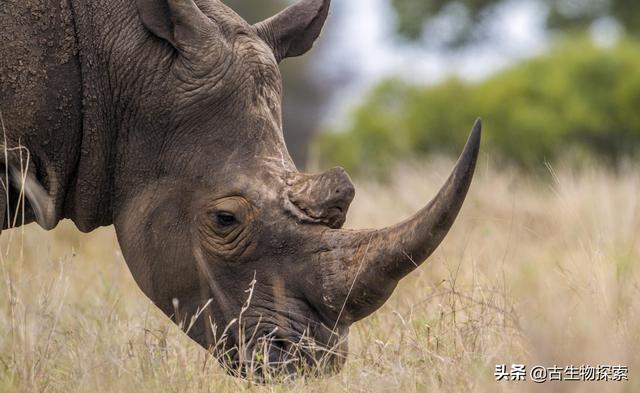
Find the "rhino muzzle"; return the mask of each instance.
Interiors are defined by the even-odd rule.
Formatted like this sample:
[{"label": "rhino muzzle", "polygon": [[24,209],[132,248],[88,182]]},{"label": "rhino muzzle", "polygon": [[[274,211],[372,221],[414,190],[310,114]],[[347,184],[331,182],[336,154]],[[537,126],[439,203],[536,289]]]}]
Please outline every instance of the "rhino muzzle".
[{"label": "rhino muzzle", "polygon": [[[264,379],[264,375],[274,370],[287,375],[308,374],[331,374],[341,369],[346,357],[346,341],[349,325],[375,312],[389,297],[401,279],[414,270],[432,254],[449,231],[462,206],[473,178],[481,141],[481,123],[479,119],[474,126],[463,152],[449,177],[438,193],[425,207],[403,222],[383,229],[369,230],[324,229],[308,241],[316,246],[315,258],[302,275],[316,278],[302,288],[307,303],[313,310],[313,320],[323,323],[312,322],[307,327],[315,327],[316,331],[298,332],[293,336],[279,336],[277,327],[257,335],[267,342],[266,346],[254,345],[247,351],[233,350],[227,365],[232,373]],[[342,169],[334,169],[319,175],[296,175],[290,185],[291,203],[315,199],[323,206],[322,202],[344,203],[344,214],[353,197],[353,189],[350,181]],[[344,191],[344,195],[333,200],[328,196],[335,192],[338,188]],[[254,360],[256,352],[262,352],[259,363]],[[314,338],[309,344],[308,337]]]}]

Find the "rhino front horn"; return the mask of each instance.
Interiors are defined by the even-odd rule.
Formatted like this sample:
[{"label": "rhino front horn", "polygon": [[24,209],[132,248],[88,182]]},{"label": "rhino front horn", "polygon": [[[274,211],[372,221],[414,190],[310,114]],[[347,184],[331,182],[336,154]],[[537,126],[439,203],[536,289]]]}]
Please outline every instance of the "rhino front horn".
[{"label": "rhino front horn", "polygon": [[325,238],[331,245],[331,268],[334,278],[340,278],[328,285],[333,293],[327,296],[336,302],[332,308],[340,309],[339,322],[354,322],[367,316],[379,308],[389,297],[399,281],[426,260],[439,245],[450,229],[462,206],[471,183],[475,169],[481,140],[481,123],[478,119],[469,137],[463,152],[450,176],[433,200],[417,213],[403,222],[383,229],[356,231],[337,230],[327,234]]}]

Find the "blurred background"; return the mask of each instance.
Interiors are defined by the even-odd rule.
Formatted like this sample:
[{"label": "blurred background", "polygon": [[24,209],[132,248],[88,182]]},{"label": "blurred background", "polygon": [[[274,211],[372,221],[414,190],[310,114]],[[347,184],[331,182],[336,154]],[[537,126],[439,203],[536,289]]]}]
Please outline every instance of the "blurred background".
[{"label": "blurred background", "polygon": [[[615,168],[637,154],[640,138],[640,2],[628,0],[334,0],[331,14],[320,42],[311,53],[302,58],[284,61],[282,70],[285,81],[285,135],[292,155],[299,167],[342,165],[355,175],[384,177],[397,158],[418,157],[434,153],[458,154],[475,117],[483,117],[486,130],[484,152],[494,160],[527,170],[546,171],[545,164],[560,161],[574,165],[593,160]],[[228,4],[251,22],[265,18],[286,6],[286,0],[228,0]]]}]

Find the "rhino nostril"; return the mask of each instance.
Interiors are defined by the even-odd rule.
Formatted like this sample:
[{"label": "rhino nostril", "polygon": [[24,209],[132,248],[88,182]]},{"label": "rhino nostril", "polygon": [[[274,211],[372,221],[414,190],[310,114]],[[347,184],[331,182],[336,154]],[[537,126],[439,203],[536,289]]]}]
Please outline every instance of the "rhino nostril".
[{"label": "rhino nostril", "polygon": [[328,212],[327,216],[329,216],[342,215],[343,211],[343,208],[340,206],[334,206],[329,209],[328,208]]},{"label": "rhino nostril", "polygon": [[279,364],[285,362],[288,354],[287,347],[285,343],[279,340],[275,340],[270,344],[269,351],[269,364]]}]

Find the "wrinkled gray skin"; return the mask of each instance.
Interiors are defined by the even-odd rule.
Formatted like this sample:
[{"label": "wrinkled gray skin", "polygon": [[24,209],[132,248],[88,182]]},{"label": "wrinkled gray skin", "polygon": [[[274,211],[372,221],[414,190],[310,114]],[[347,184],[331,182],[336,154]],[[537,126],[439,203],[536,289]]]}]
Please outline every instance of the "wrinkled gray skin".
[{"label": "wrinkled gray skin", "polygon": [[[251,352],[261,350],[257,342],[269,343],[261,363],[271,366],[284,362],[289,373],[305,369],[336,372],[345,360],[348,326],[378,309],[391,294],[398,281],[429,256],[445,236],[460,209],[473,175],[480,139],[480,124],[476,125],[455,170],[436,198],[416,215],[395,226],[379,230],[351,231],[341,229],[355,192],[347,173],[338,168],[316,175],[298,173],[284,145],[281,117],[281,79],[277,62],[307,52],[319,34],[329,9],[329,0],[302,0],[270,19],[252,27],[218,0],[5,0],[0,3],[0,108],[6,131],[7,154],[1,158],[4,184],[11,184],[8,196],[0,197],[0,214],[6,228],[13,225],[12,219],[22,185],[28,200],[24,212],[27,222],[36,221],[47,230],[69,217],[84,233],[105,225],[115,225],[122,251],[135,280],[147,296],[174,321],[188,324],[199,308],[205,308],[188,333],[197,343],[212,350],[229,368],[243,375],[252,362]],[[294,354],[291,343],[304,342],[305,347]],[[226,342],[216,345],[226,329]]]}]

